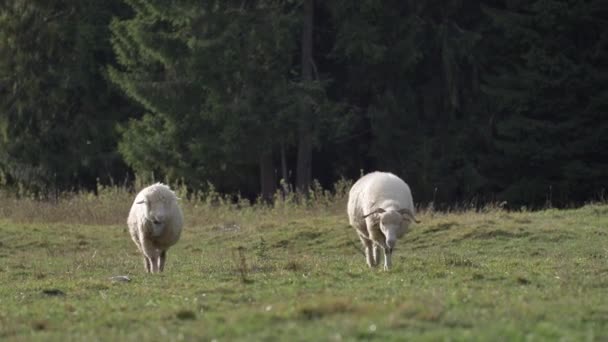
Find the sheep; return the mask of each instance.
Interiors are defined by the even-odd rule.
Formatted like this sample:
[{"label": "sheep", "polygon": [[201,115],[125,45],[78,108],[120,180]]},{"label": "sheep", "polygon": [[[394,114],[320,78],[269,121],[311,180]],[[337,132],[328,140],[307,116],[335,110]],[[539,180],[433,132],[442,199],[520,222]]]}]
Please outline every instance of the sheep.
[{"label": "sheep", "polygon": [[141,190],[137,195],[131,207],[127,222],[131,237],[137,247],[144,257],[144,264],[145,268],[148,273],[157,273],[163,271],[166,260],[166,256],[167,250],[179,240],[181,234],[183,223],[183,217],[182,212],[178,204],[178,199],[174,192],[166,185],[160,183],[156,183]]},{"label": "sheep", "polygon": [[350,189],[347,210],[350,225],[355,228],[364,247],[367,264],[371,269],[379,264],[379,247],[384,250],[384,270],[388,271],[392,265],[391,258],[397,239],[402,237],[407,232],[411,222],[419,223],[415,216],[415,211],[410,188],[403,180],[391,173],[383,172],[372,172],[360,178]]}]

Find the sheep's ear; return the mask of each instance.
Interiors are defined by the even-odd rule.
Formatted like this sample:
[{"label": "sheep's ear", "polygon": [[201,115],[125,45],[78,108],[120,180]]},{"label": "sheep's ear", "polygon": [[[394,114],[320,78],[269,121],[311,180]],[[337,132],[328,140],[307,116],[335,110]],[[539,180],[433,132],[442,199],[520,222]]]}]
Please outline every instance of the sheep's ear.
[{"label": "sheep's ear", "polygon": [[378,211],[374,211],[367,214],[365,214],[364,213],[363,218],[366,218],[376,213]]},{"label": "sheep's ear", "polygon": [[382,208],[379,208],[375,210],[365,215],[364,213],[363,219],[364,218],[366,218],[374,214],[379,213],[383,213],[386,211]]},{"label": "sheep's ear", "polygon": [[397,211],[401,214],[402,214],[404,218],[417,223],[419,223],[422,221],[417,220],[415,216],[411,210],[407,208],[404,208]]},{"label": "sheep's ear", "polygon": [[135,204],[141,204],[145,203],[145,200],[142,200],[135,202]]}]

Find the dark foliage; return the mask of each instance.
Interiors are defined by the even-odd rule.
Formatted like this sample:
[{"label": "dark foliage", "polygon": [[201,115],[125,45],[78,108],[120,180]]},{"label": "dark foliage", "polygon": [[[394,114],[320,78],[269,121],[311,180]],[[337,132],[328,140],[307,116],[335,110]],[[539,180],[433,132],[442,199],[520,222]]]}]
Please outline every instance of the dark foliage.
[{"label": "dark foliage", "polygon": [[601,198],[608,183],[608,29],[608,4],[600,0],[476,1],[354,1],[268,0],[199,2],[191,0],[37,1],[0,1],[0,179],[5,186],[24,188],[39,193],[93,188],[96,182],[107,183],[124,179],[130,171],[143,178],[182,180],[192,190],[203,189],[211,182],[219,191],[269,199],[280,183],[300,188],[309,183],[309,174],[328,188],[340,177],[357,178],[361,173],[379,169],[394,172],[409,182],[418,202],[442,205],[507,201],[510,206],[568,205]]}]

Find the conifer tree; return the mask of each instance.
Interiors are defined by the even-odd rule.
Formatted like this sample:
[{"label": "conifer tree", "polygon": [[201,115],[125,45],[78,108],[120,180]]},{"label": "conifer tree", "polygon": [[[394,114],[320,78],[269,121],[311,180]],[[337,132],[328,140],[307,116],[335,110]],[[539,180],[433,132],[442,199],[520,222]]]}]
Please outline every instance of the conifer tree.
[{"label": "conifer tree", "polygon": [[608,13],[598,1],[567,1],[546,0],[508,6],[484,8],[487,15],[493,19],[494,35],[485,42],[497,52],[490,56],[483,89],[495,105],[492,136],[492,149],[487,159],[486,172],[493,182],[494,189],[500,191],[502,197],[514,203],[557,204],[563,205],[599,194],[608,182],[608,153],[604,147],[608,142],[608,96],[603,87],[608,81],[608,58],[606,21]]},{"label": "conifer tree", "polygon": [[331,9],[338,26],[334,54],[339,62],[347,66],[346,79],[349,101],[357,106],[369,128],[368,154],[375,169],[391,170],[406,179],[418,193],[418,197],[421,201],[456,199],[460,201],[473,197],[484,184],[484,179],[480,176],[471,142],[479,117],[478,89],[479,71],[479,57],[476,50],[480,37],[478,33],[482,25],[479,2],[445,1],[367,1],[363,2],[335,1]]},{"label": "conifer tree", "polygon": [[115,124],[124,114],[122,108],[128,108],[120,95],[105,82],[103,66],[114,61],[108,39],[108,24],[112,16],[119,15],[125,9],[116,1],[102,2],[94,1],[63,1],[15,0],[1,3],[0,20],[0,172],[3,183],[10,185],[18,185],[42,195],[61,190],[85,188],[94,188],[97,180],[108,183],[110,177],[124,177],[126,169],[116,150]]},{"label": "conifer tree", "polygon": [[[170,177],[187,179],[196,188],[208,181],[225,186],[221,190],[253,192],[260,183],[262,196],[268,200],[272,195],[277,184],[275,163],[277,152],[298,144],[297,129],[303,122],[314,124],[315,117],[308,115],[305,120],[300,119],[305,107],[314,110],[314,104],[323,100],[322,89],[309,78],[299,79],[296,60],[299,53],[300,12],[298,3],[278,0],[208,2],[184,1],[169,4],[160,0],[127,0],[135,13],[133,18],[112,23],[113,45],[121,64],[121,68],[110,68],[111,77],[129,96],[144,106],[146,112],[141,120],[133,121],[124,128],[121,150],[128,163],[139,173],[156,172]],[[313,136],[309,136],[308,143],[312,144]]]}]

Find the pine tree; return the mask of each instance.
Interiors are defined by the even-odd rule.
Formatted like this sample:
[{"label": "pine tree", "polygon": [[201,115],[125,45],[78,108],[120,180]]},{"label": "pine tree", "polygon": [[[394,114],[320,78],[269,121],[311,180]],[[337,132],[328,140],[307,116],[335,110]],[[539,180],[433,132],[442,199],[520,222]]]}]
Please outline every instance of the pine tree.
[{"label": "pine tree", "polygon": [[[501,193],[501,197],[515,204],[533,203],[538,205],[546,202],[563,205],[593,197],[601,192],[608,182],[608,174],[604,171],[608,165],[608,154],[604,147],[608,141],[608,117],[606,113],[608,98],[603,86],[608,80],[607,48],[608,34],[605,23],[608,12],[599,1],[566,1],[542,0],[515,6],[489,7],[484,10],[494,21],[494,40],[488,39],[487,43],[499,52],[489,60],[488,72],[483,89],[496,105],[492,139],[493,145],[485,171],[492,179],[495,189]],[[500,40],[500,46],[492,45]]]},{"label": "pine tree", "polygon": [[111,177],[121,177],[125,175],[126,169],[116,151],[115,123],[125,114],[121,108],[128,108],[117,92],[106,84],[102,65],[111,63],[113,59],[107,39],[109,31],[107,25],[112,15],[119,15],[123,9],[116,1],[102,3],[95,1],[15,1],[3,2],[0,14],[0,126],[0,172],[3,181],[9,185],[19,185],[43,195],[62,190],[94,187],[98,179],[103,182],[109,182]]},{"label": "pine tree", "polygon": [[290,63],[295,47],[291,37],[294,22],[282,1],[222,2],[206,2],[184,1],[174,4],[158,1],[128,0],[136,15],[132,19],[113,22],[113,44],[122,66],[110,69],[111,78],[135,100],[143,105],[147,112],[142,120],[132,122],[126,129],[121,149],[127,161],[140,173],[155,171],[167,176],[187,179],[192,186],[199,187],[209,180],[226,190],[251,192],[254,184],[259,183],[249,176],[252,165],[259,165],[265,196],[271,196],[276,185],[273,179],[273,153],[281,140],[282,116],[279,101],[288,96]]},{"label": "pine tree", "polygon": [[[188,179],[193,187],[202,187],[208,180],[226,191],[258,192],[254,189],[260,183],[262,196],[269,200],[277,186],[275,161],[277,152],[289,150],[298,145],[298,128],[304,123],[315,126],[315,117],[309,112],[317,112],[325,97],[319,81],[298,76],[296,59],[300,54],[297,35],[300,31],[300,5],[291,1],[201,2],[185,1],[168,5],[165,1],[127,0],[135,13],[134,18],[114,22],[112,26],[114,48],[121,63],[121,68],[110,68],[110,76],[129,96],[144,106],[147,112],[141,120],[131,122],[125,129],[121,150],[128,163],[139,173],[156,172],[166,176]],[[308,133],[306,153],[311,156],[315,131]],[[255,179],[253,170],[257,165],[260,177]],[[311,60],[306,69],[312,69]]]},{"label": "pine tree", "polygon": [[347,92],[350,102],[358,107],[370,130],[368,150],[373,168],[392,171],[399,174],[411,185],[421,201],[455,199],[459,201],[473,197],[485,183],[479,172],[472,142],[473,132],[479,121],[479,104],[475,100],[478,93],[479,63],[476,47],[480,39],[478,32],[481,24],[479,2],[441,1],[370,1],[360,2],[340,1],[333,2],[332,12],[338,25],[334,55],[340,62],[349,65],[344,82],[349,85]]}]

